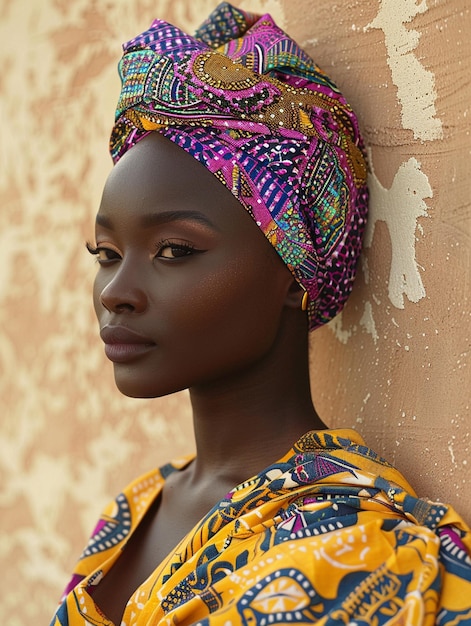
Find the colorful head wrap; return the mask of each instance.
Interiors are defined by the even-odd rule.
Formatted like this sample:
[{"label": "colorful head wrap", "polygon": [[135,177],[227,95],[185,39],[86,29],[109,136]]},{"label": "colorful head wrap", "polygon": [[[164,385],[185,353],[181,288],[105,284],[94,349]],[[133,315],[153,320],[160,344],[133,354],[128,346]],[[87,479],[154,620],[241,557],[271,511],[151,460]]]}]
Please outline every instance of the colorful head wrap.
[{"label": "colorful head wrap", "polygon": [[122,84],[111,141],[111,152],[114,162],[148,133],[157,130],[189,153],[206,167],[239,199],[308,295],[309,328],[313,329],[333,318],[342,308],[352,288],[367,213],[366,167],[356,117],[337,88],[304,51],[276,25],[270,15],[259,16],[239,10],[222,2],[193,37],[162,20],[155,20],[149,29],[126,44],[119,68]]}]

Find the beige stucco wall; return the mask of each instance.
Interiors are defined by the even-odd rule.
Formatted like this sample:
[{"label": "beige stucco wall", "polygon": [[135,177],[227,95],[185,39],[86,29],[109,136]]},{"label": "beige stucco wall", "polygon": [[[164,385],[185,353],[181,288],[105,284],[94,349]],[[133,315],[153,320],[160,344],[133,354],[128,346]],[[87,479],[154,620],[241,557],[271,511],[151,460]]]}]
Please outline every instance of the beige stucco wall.
[{"label": "beige stucco wall", "polygon": [[[319,62],[328,68],[360,113],[370,157],[371,213],[359,284],[346,310],[333,324],[312,336],[312,370],[314,397],[319,397],[318,407],[332,425],[353,425],[366,435],[369,443],[401,469],[421,494],[453,503],[471,519],[471,375],[469,357],[471,338],[471,180],[470,59],[471,11],[465,1],[429,1],[385,0],[370,2],[341,3],[321,14],[323,26],[309,50],[319,49]],[[310,23],[292,18],[291,27],[304,43],[314,39]]]},{"label": "beige stucco wall", "polygon": [[[13,626],[47,622],[63,584],[101,506],[136,474],[192,448],[190,417],[186,394],[155,401],[128,400],[115,391],[111,369],[99,343],[89,295],[95,269],[82,244],[92,236],[92,226],[104,179],[111,166],[107,150],[108,133],[119,88],[116,70],[120,44],[145,28],[155,16],[163,17],[190,29],[217,4],[209,0],[114,0],[106,4],[90,0],[58,1],[0,0],[0,347],[0,564],[3,575],[0,599],[0,623]],[[358,284],[351,302],[340,318],[312,336],[312,389],[319,411],[330,426],[355,426],[370,444],[398,465],[421,493],[452,502],[471,520],[470,348],[470,111],[471,91],[469,71],[471,21],[467,0],[315,0],[242,0],[238,5],[254,10],[269,10],[336,80],[359,113],[370,154],[372,202],[371,219]]]}]

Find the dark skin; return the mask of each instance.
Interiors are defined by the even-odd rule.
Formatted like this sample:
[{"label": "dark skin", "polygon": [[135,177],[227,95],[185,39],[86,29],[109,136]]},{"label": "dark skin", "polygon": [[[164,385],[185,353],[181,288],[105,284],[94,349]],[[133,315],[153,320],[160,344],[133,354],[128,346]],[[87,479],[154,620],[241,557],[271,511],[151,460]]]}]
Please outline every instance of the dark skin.
[{"label": "dark skin", "polygon": [[305,432],[325,428],[312,405],[309,384],[307,326],[306,314],[301,309],[302,291],[255,223],[233,195],[199,162],[158,133],[152,133],[128,152],[115,167],[107,181],[97,219],[96,244],[100,266],[94,288],[95,308],[108,355],[114,363],[116,385],[126,395],[136,397],[157,397],[188,388],[192,404],[197,456],[186,468],[169,476],[159,500],[152,506],[114,567],[95,589],[94,599],[106,616],[119,625],[128,598],[188,532],[228,491],[274,462]]}]

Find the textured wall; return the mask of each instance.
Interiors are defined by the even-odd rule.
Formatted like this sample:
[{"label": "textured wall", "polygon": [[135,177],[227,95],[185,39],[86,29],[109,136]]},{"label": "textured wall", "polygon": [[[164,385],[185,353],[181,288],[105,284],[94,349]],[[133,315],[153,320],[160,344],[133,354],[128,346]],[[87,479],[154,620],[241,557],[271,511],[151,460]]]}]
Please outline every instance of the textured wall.
[{"label": "textured wall", "polygon": [[[106,143],[119,86],[116,71],[120,44],[145,28],[156,15],[190,29],[217,4],[209,0],[114,0],[105,4],[94,0],[43,0],[39,2],[0,0],[0,111],[2,118],[0,149],[0,509],[0,559],[3,571],[0,622],[12,626],[47,622],[69,572],[101,506],[133,476],[193,447],[186,394],[155,401],[128,400],[115,391],[111,367],[103,355],[89,296],[95,268],[83,245],[93,232],[93,219],[110,162]],[[471,519],[470,432],[469,404],[470,284],[470,172],[469,103],[470,15],[466,0],[343,0],[333,3],[329,0],[243,0],[238,6],[271,12],[336,80],[359,113],[370,153],[372,201],[371,221],[358,284],[349,306],[337,321],[312,336],[313,395],[329,426],[356,426],[373,445],[404,470],[421,493],[451,501]]]},{"label": "textured wall", "polygon": [[[286,25],[308,49],[339,83],[361,116],[370,159],[371,214],[357,289],[343,314],[328,327],[312,335],[312,366],[313,394],[321,414],[328,416],[329,425],[350,425],[359,429],[371,445],[399,467],[421,494],[453,503],[471,519],[471,377],[469,354],[471,339],[471,189],[470,114],[471,88],[469,71],[471,20],[469,4],[462,0],[387,0],[360,2],[321,3],[320,29],[314,29],[311,22],[296,19],[294,6]],[[306,11],[307,0],[297,4]]]}]

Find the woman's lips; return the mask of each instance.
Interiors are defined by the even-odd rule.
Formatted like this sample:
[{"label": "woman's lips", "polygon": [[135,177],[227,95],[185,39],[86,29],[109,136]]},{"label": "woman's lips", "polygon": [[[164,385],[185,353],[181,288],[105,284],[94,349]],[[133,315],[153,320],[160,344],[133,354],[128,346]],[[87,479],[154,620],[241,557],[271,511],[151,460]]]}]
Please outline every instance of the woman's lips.
[{"label": "woman's lips", "polygon": [[105,354],[112,362],[119,363],[125,363],[133,360],[145,354],[157,346],[151,339],[150,339],[122,326],[113,326],[107,325],[101,329],[100,335],[105,344]]},{"label": "woman's lips", "polygon": [[133,360],[148,352],[155,347],[155,344],[105,344],[105,353],[108,359],[115,363],[125,363]]}]

